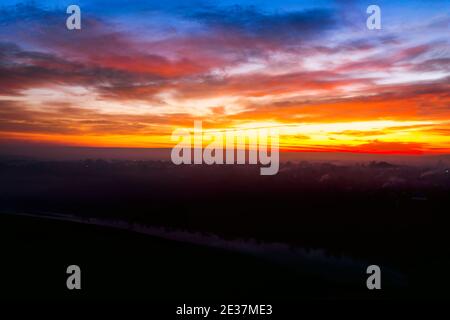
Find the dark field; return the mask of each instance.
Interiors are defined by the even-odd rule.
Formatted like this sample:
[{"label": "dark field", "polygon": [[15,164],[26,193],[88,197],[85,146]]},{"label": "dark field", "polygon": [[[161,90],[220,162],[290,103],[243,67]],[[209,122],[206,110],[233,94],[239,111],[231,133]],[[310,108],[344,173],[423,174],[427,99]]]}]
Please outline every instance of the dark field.
[{"label": "dark field", "polygon": [[[0,164],[0,192],[2,259],[1,272],[8,275],[2,286],[1,296],[14,299],[24,296],[43,299],[146,299],[163,301],[250,299],[263,303],[309,299],[429,299],[450,298],[447,288],[450,282],[445,275],[450,266],[448,224],[450,176],[444,163],[427,166],[401,166],[383,162],[369,162],[358,164],[341,164],[300,162],[282,164],[277,176],[259,176],[259,168],[246,166],[192,166],[178,167],[163,161],[113,161],[95,160],[59,162],[5,159]],[[65,286],[65,268],[70,264],[79,264],[83,273],[83,291],[69,292]],[[366,287],[366,267],[371,264],[380,265],[382,272],[382,291],[369,291]]]}]

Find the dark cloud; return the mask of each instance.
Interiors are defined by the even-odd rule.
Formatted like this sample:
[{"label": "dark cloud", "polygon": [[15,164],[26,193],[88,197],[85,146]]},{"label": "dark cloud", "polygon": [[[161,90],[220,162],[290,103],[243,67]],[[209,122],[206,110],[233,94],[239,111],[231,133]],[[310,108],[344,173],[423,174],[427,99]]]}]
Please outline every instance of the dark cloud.
[{"label": "dark cloud", "polygon": [[[337,20],[333,11],[324,9],[319,9],[290,12],[285,12],[269,13],[263,12],[254,7],[233,6],[226,8],[219,8],[200,10],[190,16],[211,28],[217,30],[225,30],[248,36],[254,38],[262,38],[274,42],[289,44],[288,41],[298,41],[321,36],[326,31],[337,27]],[[296,45],[295,42],[290,45]]]},{"label": "dark cloud", "polygon": [[436,59],[431,59],[424,61],[419,64],[415,66],[415,70],[420,71],[443,71],[450,72],[450,58],[434,58]]},{"label": "dark cloud", "polygon": [[114,115],[98,112],[94,110],[73,106],[64,102],[58,103],[46,104],[46,108],[31,108],[22,102],[7,100],[0,100],[0,132],[15,132],[39,134],[67,134],[71,135],[78,134],[128,134],[131,132],[145,134],[153,134],[152,125],[156,123],[163,123],[168,121],[164,117],[141,115],[115,114]]},{"label": "dark cloud", "polygon": [[[94,88],[107,97],[114,97],[121,94],[121,91],[127,88],[146,88],[146,92],[142,92],[143,97],[145,93],[149,97],[160,89],[165,82],[164,77],[157,75],[141,72],[133,72],[112,68],[107,68],[90,64],[74,61],[64,59],[54,54],[48,53],[28,51],[23,50],[15,44],[9,43],[0,43],[0,94],[7,95],[20,95],[23,90],[35,87],[42,87],[54,85],[77,85]],[[134,98],[130,93],[129,98]]]}]

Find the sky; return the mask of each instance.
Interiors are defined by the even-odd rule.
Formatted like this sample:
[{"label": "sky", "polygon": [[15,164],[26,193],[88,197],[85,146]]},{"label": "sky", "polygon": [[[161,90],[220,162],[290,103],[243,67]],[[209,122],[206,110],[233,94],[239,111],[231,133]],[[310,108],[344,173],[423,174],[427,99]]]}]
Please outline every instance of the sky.
[{"label": "sky", "polygon": [[[206,130],[219,130],[279,127],[281,148],[286,150],[407,154],[433,154],[450,153],[450,1],[416,1],[311,1],[287,0],[267,1],[234,0],[212,1],[201,0],[181,1],[21,1],[3,0],[0,4],[0,143],[42,143],[68,146],[152,148],[172,147],[171,134],[177,128],[193,128],[194,120],[201,120]],[[382,30],[368,30],[366,7],[376,3],[381,9]],[[81,7],[81,30],[68,30],[66,7],[75,3]]]}]

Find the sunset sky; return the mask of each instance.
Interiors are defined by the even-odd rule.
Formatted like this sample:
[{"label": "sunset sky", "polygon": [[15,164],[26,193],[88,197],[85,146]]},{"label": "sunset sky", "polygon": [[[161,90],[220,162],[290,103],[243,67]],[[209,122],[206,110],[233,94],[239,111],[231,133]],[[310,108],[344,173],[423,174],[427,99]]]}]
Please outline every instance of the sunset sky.
[{"label": "sunset sky", "polygon": [[[29,142],[75,146],[114,147],[170,147],[172,130],[182,127],[192,128],[195,120],[202,120],[205,128],[222,130],[240,128],[278,127],[281,133],[280,144],[284,149],[315,151],[344,151],[378,153],[450,153],[450,4],[449,0],[421,1],[330,1],[270,0],[260,1],[240,0],[208,1],[202,0],[180,1],[45,1],[23,2],[2,0],[0,6],[0,143]],[[82,30],[66,30],[66,8],[70,3],[81,6]],[[366,7],[371,4],[380,5],[382,14],[382,30],[366,29]]]}]

